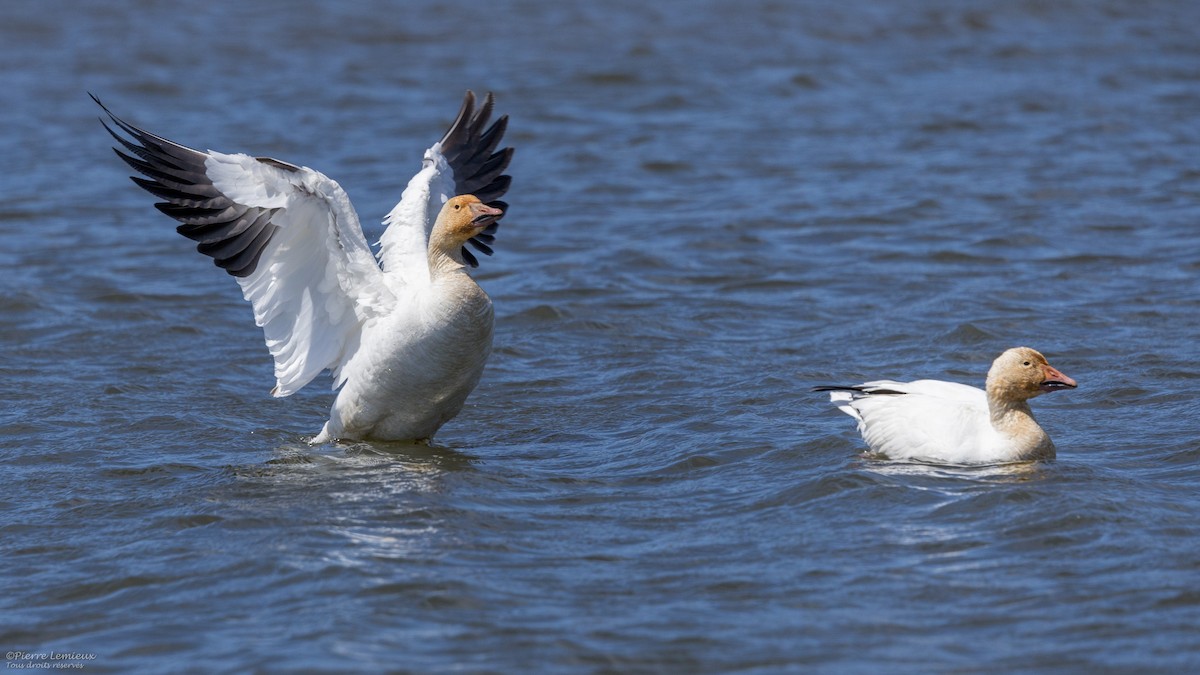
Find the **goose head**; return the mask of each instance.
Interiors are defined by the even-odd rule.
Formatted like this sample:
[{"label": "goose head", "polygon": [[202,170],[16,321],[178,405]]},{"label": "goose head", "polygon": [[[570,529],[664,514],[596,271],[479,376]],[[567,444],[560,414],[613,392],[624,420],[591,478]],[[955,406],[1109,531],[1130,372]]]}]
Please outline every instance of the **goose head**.
[{"label": "goose head", "polygon": [[491,233],[495,232],[498,219],[504,215],[503,210],[484,203],[474,195],[459,195],[448,200],[442,207],[430,233],[429,250],[432,261],[450,259],[454,265],[476,264],[474,258],[463,248],[468,241],[481,250],[490,254],[487,244],[492,240]]},{"label": "goose head", "polygon": [[434,230],[439,230],[449,242],[459,245],[480,234],[496,222],[499,217],[503,215],[503,211],[485,204],[474,195],[459,195],[448,200],[443,206],[435,222]]},{"label": "goose head", "polygon": [[1026,347],[1018,347],[1007,350],[994,361],[987,377],[986,389],[990,397],[994,397],[1007,402],[1021,402],[1045,393],[1065,389],[1071,389],[1077,386],[1076,382],[1049,364],[1045,357],[1036,350]]}]

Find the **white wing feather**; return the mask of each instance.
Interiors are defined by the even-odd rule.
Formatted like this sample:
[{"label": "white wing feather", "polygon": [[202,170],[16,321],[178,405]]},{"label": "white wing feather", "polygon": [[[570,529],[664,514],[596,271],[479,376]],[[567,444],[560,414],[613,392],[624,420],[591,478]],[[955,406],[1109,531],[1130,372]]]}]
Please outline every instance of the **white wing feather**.
[{"label": "white wing feather", "polygon": [[291,173],[245,155],[228,155],[209,151],[205,164],[215,187],[236,201],[254,206],[282,209],[271,218],[278,229],[251,275],[238,278],[244,297],[253,305],[256,324],[263,328],[265,340],[275,362],[275,396],[288,396],[303,387],[324,369],[333,370],[335,388],[341,384],[339,371],[356,347],[363,322],[387,311],[394,301],[362,232],[356,215],[343,189],[334,181],[306,167]]},{"label": "white wing feather", "polygon": [[400,201],[384,219],[386,228],[380,239],[380,259],[385,271],[398,277],[406,285],[419,288],[427,286],[430,280],[427,254],[428,235],[443,204],[455,195],[454,173],[442,152],[442,142],[437,142],[425,152],[421,170],[410,180],[403,193]]},{"label": "white wing feather", "polygon": [[873,381],[858,386],[862,391],[832,391],[831,398],[838,407],[858,421],[858,430],[873,451],[893,459],[934,459],[952,462],[970,462],[991,436],[986,395],[982,389],[956,383],[932,380],[920,380],[915,382]]},{"label": "white wing feather", "polygon": [[[421,169],[408,183],[400,201],[384,219],[386,228],[380,239],[380,260],[386,276],[414,289],[426,288],[430,280],[427,255],[428,236],[443,205],[454,196],[471,193],[484,202],[506,211],[508,206],[499,200],[507,191],[511,178],[503,173],[512,157],[512,148],[495,151],[507,127],[507,116],[502,116],[488,127],[495,100],[490,93],[477,108],[474,94],[468,91],[456,118],[442,138],[425,151]],[[494,227],[469,241],[474,249],[490,256]],[[477,264],[476,257],[463,247],[463,259],[472,267]]]},{"label": "white wing feather", "polygon": [[166,200],[156,206],[181,222],[180,233],[199,242],[198,249],[236,277],[253,309],[275,363],[275,396],[287,396],[300,389],[324,369],[333,369],[337,387],[339,370],[354,352],[363,322],[387,312],[394,300],[361,230],[360,223],[344,191],[336,182],[313,170],[271,159],[191,149],[127,124],[104,108],[113,122],[133,141],[107,129],[131,155],[116,150],[120,157],[149,179],[133,179],[142,187]]}]

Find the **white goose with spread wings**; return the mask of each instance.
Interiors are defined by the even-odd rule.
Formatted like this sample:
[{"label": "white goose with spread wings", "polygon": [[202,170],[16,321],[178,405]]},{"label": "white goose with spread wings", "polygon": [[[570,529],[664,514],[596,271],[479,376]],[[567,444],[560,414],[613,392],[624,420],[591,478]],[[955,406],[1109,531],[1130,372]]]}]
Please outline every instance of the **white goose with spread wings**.
[{"label": "white goose with spread wings", "polygon": [[313,443],[336,439],[426,440],[459,411],[478,382],[491,349],[493,326],[492,302],[465,271],[478,265],[467,244],[490,256],[495,231],[508,206],[500,200],[512,181],[505,173],[513,149],[496,150],[507,127],[507,115],[487,126],[494,105],[491,93],[477,109],[474,94],[468,91],[458,116],[441,140],[425,151],[422,165],[387,218],[377,262],[346,194],[336,182],[316,171],[270,158],[193,150],[124,122],[93,97],[124,136],[100,120],[121,146],[116,154],[146,178],[132,177],[136,184],[164,200],[155,207],[180,222],[177,231],[198,243],[197,249],[236,278],[253,309],[275,363],[275,396],[289,396],[326,369],[331,369],[337,394],[329,420]]}]

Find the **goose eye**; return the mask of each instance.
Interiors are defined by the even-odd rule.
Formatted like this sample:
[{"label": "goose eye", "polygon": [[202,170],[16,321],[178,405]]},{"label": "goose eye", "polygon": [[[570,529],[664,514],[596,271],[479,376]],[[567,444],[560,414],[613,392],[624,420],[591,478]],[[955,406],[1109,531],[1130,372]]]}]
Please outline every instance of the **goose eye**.
[{"label": "goose eye", "polygon": [[1031,362],[1029,361],[1024,361],[1023,364],[1023,366],[1027,367],[1031,365]]},{"label": "goose eye", "polygon": [[[461,204],[455,204],[454,207],[455,211],[460,210],[461,206]],[[1028,365],[1027,363],[1026,365]]]}]

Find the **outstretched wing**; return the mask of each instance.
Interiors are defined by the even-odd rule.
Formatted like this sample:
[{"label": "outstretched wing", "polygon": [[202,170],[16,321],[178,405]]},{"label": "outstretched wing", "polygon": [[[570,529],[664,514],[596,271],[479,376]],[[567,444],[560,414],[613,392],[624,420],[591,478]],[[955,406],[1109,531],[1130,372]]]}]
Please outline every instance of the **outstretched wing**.
[{"label": "outstretched wing", "polygon": [[297,391],[325,369],[334,370],[335,386],[341,384],[338,371],[356,348],[363,323],[385,311],[392,301],[348,197],[337,183],[317,172],[273,159],[193,150],[124,122],[93,97],[122,135],[100,120],[122,147],[113,147],[119,157],[146,178],[131,177],[137,185],[164,200],[154,206],[181,223],[176,231],[197,242],[197,249],[236,278],[253,309],[275,363],[275,396],[287,396]]},{"label": "outstretched wing", "polygon": [[[511,177],[504,174],[513,154],[512,147],[496,150],[507,127],[508,116],[502,116],[485,129],[494,107],[494,98],[490,92],[477,110],[475,95],[467,91],[460,111],[443,138],[424,152],[422,168],[409,182],[400,201],[383,221],[387,227],[380,240],[380,257],[385,271],[399,276],[406,284],[423,285],[428,283],[427,249],[428,235],[443,204],[452,197],[463,194],[472,194],[492,206],[506,212],[509,205],[499,200],[509,189]],[[470,241],[472,247],[489,256],[498,222]],[[475,268],[478,264],[477,258],[464,246],[462,259]]]}]

